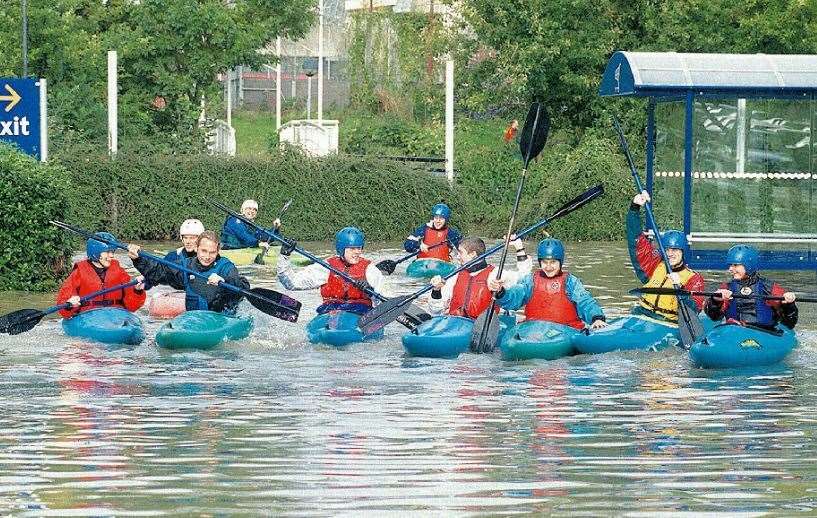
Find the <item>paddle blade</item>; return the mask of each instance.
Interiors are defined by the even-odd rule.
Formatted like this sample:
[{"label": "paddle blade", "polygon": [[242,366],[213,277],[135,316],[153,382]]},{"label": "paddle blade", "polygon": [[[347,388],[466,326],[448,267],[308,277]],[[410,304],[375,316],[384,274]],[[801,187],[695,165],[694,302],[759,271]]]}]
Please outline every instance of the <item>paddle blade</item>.
[{"label": "paddle blade", "polygon": [[6,333],[14,335],[29,331],[39,323],[46,313],[36,309],[22,309],[0,317],[0,333]]},{"label": "paddle blade", "polygon": [[689,350],[692,344],[702,338],[705,334],[702,324],[696,314],[685,304],[679,300],[679,332],[681,339],[681,345],[685,350]]},{"label": "paddle blade", "polygon": [[369,335],[381,329],[391,322],[395,320],[403,314],[409,302],[413,299],[411,295],[392,298],[384,301],[367,313],[361,316],[359,326],[365,335]]},{"label": "paddle blade", "polygon": [[587,190],[558,209],[549,219],[552,220],[563,216],[585,205],[591,201],[604,194],[604,188],[602,183]]},{"label": "paddle blade", "polygon": [[247,292],[252,295],[247,297],[248,301],[255,307],[266,314],[290,322],[296,322],[298,318],[301,304],[298,300],[281,293],[274,290],[263,288],[253,288]]},{"label": "paddle blade", "polygon": [[541,103],[533,103],[528,112],[520,139],[520,151],[524,161],[524,168],[527,169],[530,161],[540,154],[545,144],[549,133],[550,121],[547,111]]},{"label": "paddle blade", "polygon": [[496,314],[491,307],[478,316],[474,323],[469,348],[471,352],[479,354],[492,352],[496,345],[498,339],[499,329],[499,315]]},{"label": "paddle blade", "polygon": [[376,264],[376,266],[383,274],[387,275],[391,275],[395,271],[397,264],[394,260],[387,259],[383,260]]}]

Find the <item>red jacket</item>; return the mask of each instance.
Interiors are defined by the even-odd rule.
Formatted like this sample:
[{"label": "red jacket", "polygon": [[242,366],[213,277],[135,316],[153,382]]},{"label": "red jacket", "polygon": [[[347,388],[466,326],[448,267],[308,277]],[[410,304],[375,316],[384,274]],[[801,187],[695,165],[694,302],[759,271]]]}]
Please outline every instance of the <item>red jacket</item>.
[{"label": "red jacket", "polygon": [[[372,306],[371,298],[364,292],[351,284],[335,273],[330,271],[327,282],[321,287],[320,292],[323,299],[324,303],[357,303]],[[350,265],[345,262],[338,256],[334,256],[327,259],[327,263],[336,269],[342,271],[355,280],[366,281],[366,270],[371,261],[361,258],[358,263],[354,265]]]},{"label": "red jacket", "polygon": [[493,300],[493,293],[487,288],[487,280],[494,267],[489,265],[473,276],[466,270],[459,272],[454,285],[451,300],[449,306],[449,315],[464,316],[470,318],[475,319],[489,307],[490,307]]},{"label": "red jacket", "polygon": [[[447,240],[449,228],[447,226],[440,231],[430,227],[425,228],[425,233],[422,242],[429,247],[445,242]],[[417,256],[418,259],[429,258],[437,259],[451,263],[451,249],[449,245],[445,244],[431,249],[426,252],[420,251]]]},{"label": "red jacket", "polygon": [[[105,273],[104,284],[100,279],[90,261],[86,259],[75,264],[72,271],[59,289],[56,300],[57,304],[65,303],[69,298],[75,295],[83,297],[91,293],[131,281],[131,277],[119,264],[114,258]],[[70,318],[80,312],[103,307],[120,307],[132,312],[137,310],[145,303],[146,295],[145,291],[136,291],[132,286],[123,290],[115,291],[94,299],[77,308],[59,311],[64,318]]]},{"label": "red jacket", "polygon": [[569,298],[566,293],[566,275],[563,271],[550,279],[539,272],[534,272],[533,277],[534,282],[531,296],[525,307],[526,319],[552,322],[572,327],[579,330],[583,329],[585,325],[578,315],[576,306]]}]

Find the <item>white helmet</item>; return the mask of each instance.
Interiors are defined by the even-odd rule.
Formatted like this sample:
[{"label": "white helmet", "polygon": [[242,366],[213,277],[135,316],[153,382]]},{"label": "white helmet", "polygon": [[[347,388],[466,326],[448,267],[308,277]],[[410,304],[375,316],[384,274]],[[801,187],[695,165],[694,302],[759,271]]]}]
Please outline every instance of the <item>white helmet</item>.
[{"label": "white helmet", "polygon": [[180,236],[189,235],[200,236],[205,230],[204,226],[200,220],[196,219],[187,219],[181,224],[179,232]]},{"label": "white helmet", "polygon": [[257,210],[258,210],[258,203],[254,200],[250,199],[246,199],[242,204],[241,207],[241,211],[242,211],[247,208],[251,208]]}]

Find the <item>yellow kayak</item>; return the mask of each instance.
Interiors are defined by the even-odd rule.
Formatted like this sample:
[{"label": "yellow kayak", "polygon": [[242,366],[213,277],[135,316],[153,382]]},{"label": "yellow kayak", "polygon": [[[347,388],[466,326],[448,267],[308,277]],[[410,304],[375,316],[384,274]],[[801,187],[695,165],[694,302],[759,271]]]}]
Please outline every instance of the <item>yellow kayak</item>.
[{"label": "yellow kayak", "polygon": [[[259,247],[248,248],[225,250],[220,251],[220,255],[229,259],[237,266],[242,266],[255,264],[255,258],[261,253],[263,249]],[[271,247],[263,258],[263,265],[271,267],[275,267],[280,253],[280,247]],[[300,266],[311,264],[311,261],[294,253],[290,258],[292,264]]]}]

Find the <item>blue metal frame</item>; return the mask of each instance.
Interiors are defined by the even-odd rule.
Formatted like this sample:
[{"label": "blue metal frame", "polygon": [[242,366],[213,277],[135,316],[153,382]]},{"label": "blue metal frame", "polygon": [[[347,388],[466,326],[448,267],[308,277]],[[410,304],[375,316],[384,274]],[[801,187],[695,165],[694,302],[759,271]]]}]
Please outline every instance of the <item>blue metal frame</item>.
[{"label": "blue metal frame", "polygon": [[[814,86],[778,87],[744,85],[668,84],[638,86],[635,81],[633,71],[624,53],[616,52],[609,61],[599,88],[599,96],[631,96],[648,98],[646,113],[647,117],[645,170],[646,176],[646,189],[652,194],[654,183],[654,171],[656,131],[655,112],[657,103],[683,101],[685,105],[684,131],[685,135],[684,158],[683,231],[689,236],[692,228],[692,186],[694,129],[693,122],[695,101],[703,99],[782,99],[801,100],[814,102],[817,95],[817,82]],[[798,250],[770,251],[760,251],[763,268],[786,270],[817,270],[817,250]],[[712,269],[726,269],[726,249],[694,249],[688,262],[695,268]],[[812,157],[814,144],[812,137],[810,144]],[[725,54],[722,59],[728,60],[730,56]]]}]

